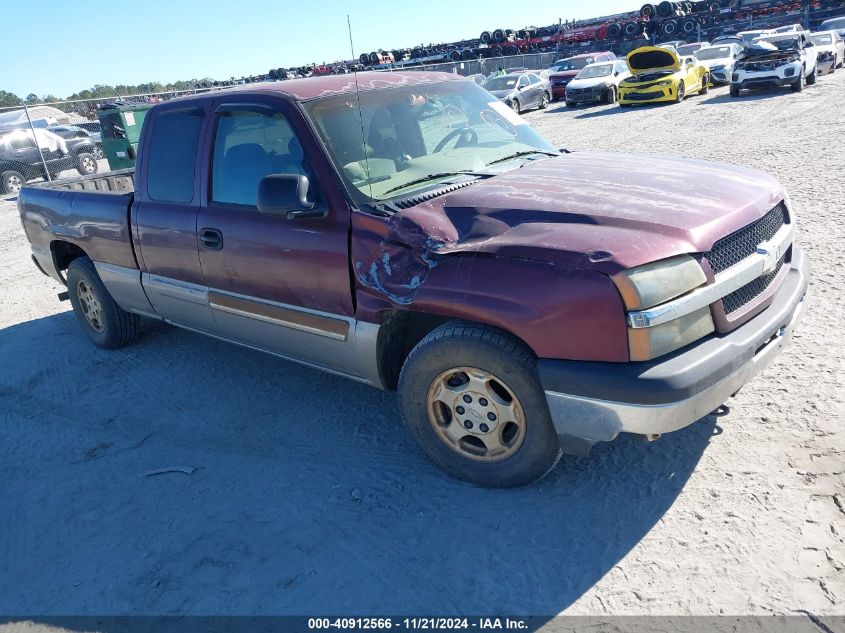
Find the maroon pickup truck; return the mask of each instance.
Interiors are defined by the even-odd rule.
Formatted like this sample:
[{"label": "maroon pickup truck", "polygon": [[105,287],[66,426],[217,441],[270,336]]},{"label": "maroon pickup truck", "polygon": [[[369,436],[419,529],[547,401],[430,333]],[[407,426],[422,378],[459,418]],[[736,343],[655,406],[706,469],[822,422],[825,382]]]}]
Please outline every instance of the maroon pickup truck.
[{"label": "maroon pickup truck", "polygon": [[782,350],[799,318],[808,281],[809,262],[794,241],[795,214],[783,187],[772,177],[750,169],[699,161],[556,150],[513,112],[477,85],[448,74],[415,73],[364,73],[338,76],[247,86],[177,99],[151,108],[143,128],[136,169],[25,187],[18,204],[36,267],[66,285],[79,323],[95,344],[111,349],[131,342],[145,316],[294,360],[384,389],[398,389],[404,422],[427,455],[452,475],[487,486],[522,485],[545,475],[563,453],[582,454],[597,442],[614,440],[621,431],[652,437],[687,426],[719,407]]}]

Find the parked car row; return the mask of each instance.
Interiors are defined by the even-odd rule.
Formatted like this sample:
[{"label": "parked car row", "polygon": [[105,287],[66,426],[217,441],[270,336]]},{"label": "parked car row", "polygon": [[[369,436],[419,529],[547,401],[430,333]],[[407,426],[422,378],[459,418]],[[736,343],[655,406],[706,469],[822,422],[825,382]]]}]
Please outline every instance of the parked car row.
[{"label": "parked car row", "polygon": [[[730,84],[730,95],[737,98],[743,90],[753,89],[789,87],[796,93],[815,83],[819,72],[834,72],[845,64],[845,17],[838,26],[833,19],[824,31],[808,33],[798,24],[772,29],[740,32],[735,35],[718,37],[712,42],[668,42],[653,46],[642,46],[631,52],[622,60],[609,51],[578,55],[557,61],[548,69],[534,73],[542,79],[548,77],[550,101],[563,99],[569,107],[592,103],[618,103],[622,107],[645,103],[680,102],[689,94],[706,94],[710,86]],[[516,93],[512,93],[505,100],[512,105]]]}]

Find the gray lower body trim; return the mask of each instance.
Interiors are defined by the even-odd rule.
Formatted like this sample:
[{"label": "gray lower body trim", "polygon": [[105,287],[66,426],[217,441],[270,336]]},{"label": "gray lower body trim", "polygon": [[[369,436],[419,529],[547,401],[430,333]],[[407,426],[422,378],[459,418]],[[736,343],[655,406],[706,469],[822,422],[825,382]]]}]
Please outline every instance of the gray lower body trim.
[{"label": "gray lower body trim", "polygon": [[588,398],[550,391],[545,392],[552,419],[558,434],[565,445],[569,439],[576,438],[582,443],[590,445],[600,441],[610,441],[616,438],[621,431],[646,435],[662,434],[683,428],[705,416],[719,407],[757,374],[762,371],[790,340],[794,329],[800,320],[804,304],[803,298],[796,306],[788,323],[783,327],[744,365],[718,382],[687,399],[666,404],[645,405]]},{"label": "gray lower body trim", "polygon": [[135,269],[99,262],[94,262],[95,267],[106,288],[120,307],[127,311],[155,318],[159,318],[148,299],[142,284],[141,271]]}]

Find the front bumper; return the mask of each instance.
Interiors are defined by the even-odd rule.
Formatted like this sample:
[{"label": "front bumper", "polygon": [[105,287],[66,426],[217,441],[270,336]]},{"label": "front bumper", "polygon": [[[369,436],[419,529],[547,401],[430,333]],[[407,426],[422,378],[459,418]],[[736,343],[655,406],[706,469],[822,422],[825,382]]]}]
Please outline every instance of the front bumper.
[{"label": "front bumper", "polygon": [[565,99],[567,103],[580,104],[601,102],[606,97],[608,89],[607,87],[602,87],[604,88],[593,90],[589,90],[574,92],[572,90],[566,91]]},{"label": "front bumper", "polygon": [[538,363],[539,374],[554,425],[563,449],[569,453],[584,454],[597,442],[614,440],[621,431],[652,436],[683,428],[712,412],[767,366],[790,340],[794,329],[800,320],[809,279],[809,261],[798,246],[794,244],[791,266],[786,278],[768,308],[742,326],[726,334],[711,336],[696,344],[655,360],[641,363],[608,363],[541,359]]},{"label": "front bumper", "polygon": [[759,71],[734,70],[731,79],[731,83],[741,89],[772,89],[790,86],[799,80],[800,74],[803,69],[800,62],[794,62],[777,67],[771,70]]},{"label": "front bumper", "polygon": [[665,86],[651,85],[642,88],[632,87],[624,87],[620,84],[618,95],[618,103],[627,104],[652,103],[675,101],[677,98],[677,86],[674,82],[672,85]]},{"label": "front bumper", "polygon": [[730,77],[732,70],[726,66],[721,68],[715,68],[710,70],[709,73],[711,83],[715,85],[720,84],[726,84],[730,83]]}]

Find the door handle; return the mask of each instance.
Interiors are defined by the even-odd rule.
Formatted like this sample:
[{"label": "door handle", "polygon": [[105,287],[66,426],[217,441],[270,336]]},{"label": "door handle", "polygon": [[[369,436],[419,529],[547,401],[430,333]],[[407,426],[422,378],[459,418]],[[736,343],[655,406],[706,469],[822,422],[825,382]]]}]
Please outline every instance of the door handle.
[{"label": "door handle", "polygon": [[212,228],[204,228],[199,231],[199,237],[200,241],[205,248],[212,250],[221,250],[223,247],[223,236],[220,230]]}]

